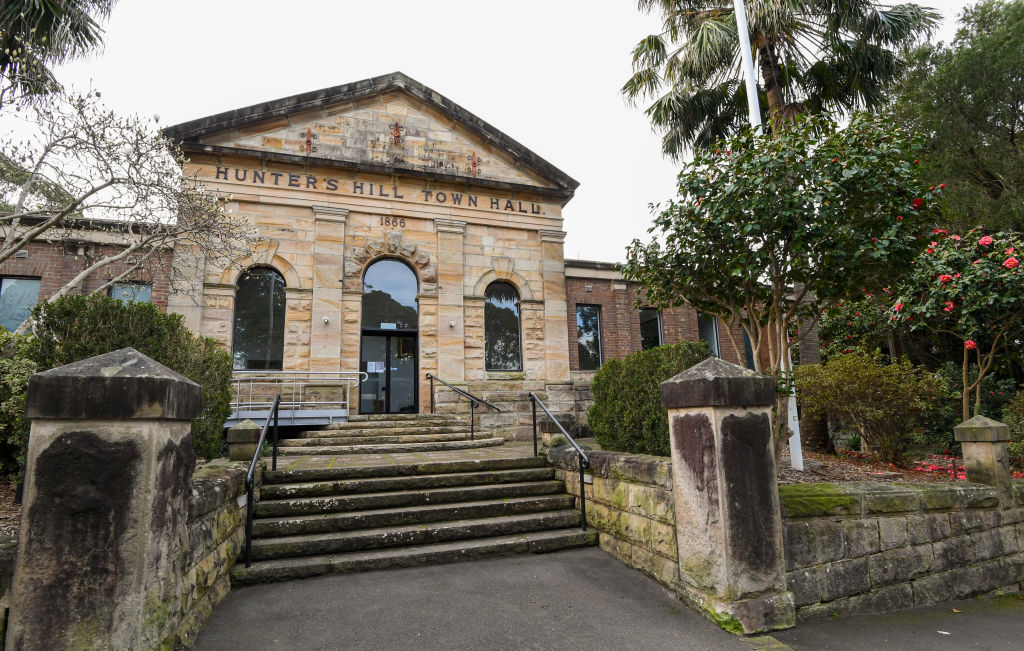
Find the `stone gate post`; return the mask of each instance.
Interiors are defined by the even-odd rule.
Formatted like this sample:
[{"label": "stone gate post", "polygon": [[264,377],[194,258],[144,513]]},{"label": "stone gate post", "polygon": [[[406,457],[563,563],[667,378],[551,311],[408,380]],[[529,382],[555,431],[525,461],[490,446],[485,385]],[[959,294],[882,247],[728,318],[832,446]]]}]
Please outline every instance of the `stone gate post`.
[{"label": "stone gate post", "polygon": [[184,547],[191,475],[196,461],[190,438],[190,423],[200,413],[201,387],[133,349],[127,348],[33,375],[27,392],[27,416],[32,419],[7,647],[15,649],[116,648],[158,648],[173,636],[175,622],[168,619],[176,601],[183,560],[180,550]]},{"label": "stone gate post", "polygon": [[1010,438],[1009,429],[1007,425],[981,415],[977,415],[954,427],[955,440],[961,443],[967,481],[986,484],[997,488],[1002,508],[1009,509],[1015,505],[1008,453],[1006,445]]},{"label": "stone gate post", "polygon": [[717,358],[709,358],[661,384],[661,405],[668,410],[672,462],[677,546],[683,597],[722,627],[736,633],[751,633],[795,626],[794,596],[786,588],[781,519],[771,425],[771,407],[777,399],[774,380]]}]

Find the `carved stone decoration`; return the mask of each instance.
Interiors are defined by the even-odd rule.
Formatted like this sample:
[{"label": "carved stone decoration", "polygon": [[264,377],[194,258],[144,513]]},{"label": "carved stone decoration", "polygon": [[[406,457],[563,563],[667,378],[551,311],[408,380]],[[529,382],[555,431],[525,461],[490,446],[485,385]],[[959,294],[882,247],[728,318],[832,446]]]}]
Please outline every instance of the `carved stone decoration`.
[{"label": "carved stone decoration", "polygon": [[368,240],[363,247],[352,249],[344,264],[344,274],[347,286],[355,288],[361,280],[361,276],[367,265],[375,259],[385,255],[403,259],[416,270],[421,284],[420,293],[436,293],[437,274],[436,265],[428,251],[420,250],[415,242],[404,242],[402,231],[386,231],[382,239]]}]

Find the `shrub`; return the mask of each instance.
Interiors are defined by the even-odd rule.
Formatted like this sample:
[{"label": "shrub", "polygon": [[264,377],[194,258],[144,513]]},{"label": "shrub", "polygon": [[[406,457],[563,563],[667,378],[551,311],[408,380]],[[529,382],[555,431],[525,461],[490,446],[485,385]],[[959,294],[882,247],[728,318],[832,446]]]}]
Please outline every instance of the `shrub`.
[{"label": "shrub", "polygon": [[863,450],[872,452],[882,461],[899,464],[918,426],[919,416],[929,405],[930,395],[946,401],[953,397],[942,377],[903,359],[888,364],[877,350],[870,354],[863,353],[840,355],[823,364],[802,366],[795,369],[797,391],[804,407],[810,414],[819,416],[829,412],[841,420],[845,426],[860,435]]},{"label": "shrub", "polygon": [[1008,454],[1011,462],[1016,466],[1024,465],[1024,389],[1015,395],[1005,406],[1001,420],[1008,425],[1010,432],[1010,441],[1007,445]]},{"label": "shrub", "polygon": [[660,391],[659,384],[708,357],[709,351],[706,342],[685,342],[677,344],[662,346],[632,354],[621,360],[607,360],[596,373],[592,385],[594,402],[588,411],[588,423],[600,445],[605,449],[640,454],[666,456],[670,454],[667,414],[660,404]]},{"label": "shrub", "polygon": [[0,327],[0,473],[14,477],[20,481],[25,460],[30,424],[25,417],[25,397],[29,378],[37,369],[35,358],[35,345],[30,338],[10,333]]},{"label": "shrub", "polygon": [[198,456],[208,458],[220,456],[224,446],[223,422],[230,413],[230,397],[231,359],[229,353],[219,348],[215,340],[194,335],[184,326],[181,315],[164,313],[150,303],[126,303],[96,294],[85,296],[70,295],[37,306],[33,313],[34,329],[38,342],[36,361],[40,370],[48,369],[127,347],[133,348],[199,384],[203,391],[201,416],[192,423],[192,442]]}]

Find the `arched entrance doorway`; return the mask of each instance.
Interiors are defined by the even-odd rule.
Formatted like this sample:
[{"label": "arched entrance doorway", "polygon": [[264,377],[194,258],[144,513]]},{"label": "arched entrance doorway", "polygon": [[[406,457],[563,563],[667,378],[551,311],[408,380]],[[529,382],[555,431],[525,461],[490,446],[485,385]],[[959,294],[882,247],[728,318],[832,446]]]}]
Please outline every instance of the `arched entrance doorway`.
[{"label": "arched entrance doorway", "polygon": [[367,379],[361,382],[359,409],[362,414],[383,413],[414,413],[418,411],[417,381],[418,281],[412,269],[402,262],[394,259],[382,259],[370,265],[365,272],[363,282],[360,370],[367,372]]}]

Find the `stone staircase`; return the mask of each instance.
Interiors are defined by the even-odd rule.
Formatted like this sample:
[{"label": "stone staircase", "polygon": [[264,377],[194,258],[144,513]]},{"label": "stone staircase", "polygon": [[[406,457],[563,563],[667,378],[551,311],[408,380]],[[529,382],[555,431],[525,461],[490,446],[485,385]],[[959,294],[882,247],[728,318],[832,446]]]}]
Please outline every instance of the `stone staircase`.
[{"label": "stone staircase", "polygon": [[[265,472],[259,501],[255,507],[251,568],[246,569],[242,558],[232,571],[233,584],[248,584],[337,573],[450,562],[527,552],[546,552],[597,544],[597,532],[580,529],[580,514],[565,487],[541,457],[519,457]],[[345,439],[376,434],[355,434],[359,427],[342,428]],[[435,432],[432,437],[452,432]]]},{"label": "stone staircase", "polygon": [[319,430],[302,432],[296,438],[280,441],[279,455],[323,455],[373,453],[421,452],[428,451],[469,449],[495,446],[504,444],[504,439],[492,436],[478,429],[475,434],[474,440],[470,440],[471,430],[469,424],[457,417],[449,415],[392,414],[388,415],[366,415],[352,416],[349,421],[334,424]]}]

